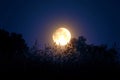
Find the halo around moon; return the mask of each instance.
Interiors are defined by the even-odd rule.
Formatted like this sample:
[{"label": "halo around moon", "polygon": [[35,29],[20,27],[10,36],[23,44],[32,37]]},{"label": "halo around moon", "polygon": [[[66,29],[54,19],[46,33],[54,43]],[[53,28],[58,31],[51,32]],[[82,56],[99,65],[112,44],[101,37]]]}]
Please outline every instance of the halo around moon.
[{"label": "halo around moon", "polygon": [[68,42],[69,44],[69,42],[71,38],[71,34],[69,30],[65,28],[59,28],[54,32],[52,38],[53,36],[53,41],[54,41],[56,45],[65,46]]}]

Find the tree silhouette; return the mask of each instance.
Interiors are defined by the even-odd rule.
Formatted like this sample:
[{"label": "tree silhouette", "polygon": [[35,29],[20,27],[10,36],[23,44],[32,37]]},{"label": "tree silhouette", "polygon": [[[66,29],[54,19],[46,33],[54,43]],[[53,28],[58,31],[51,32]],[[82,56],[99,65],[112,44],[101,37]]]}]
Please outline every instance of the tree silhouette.
[{"label": "tree silhouette", "polygon": [[105,44],[101,45],[99,45],[87,44],[86,41],[87,39],[82,36],[81,36],[77,38],[72,38],[69,44],[66,45],[63,50],[61,47],[60,47],[56,45],[51,46],[49,45],[45,45],[44,49],[39,49],[37,45],[38,45],[37,40],[34,45],[31,49],[28,47],[27,46],[24,39],[23,39],[21,34],[11,33],[8,32],[2,29],[0,29],[0,61],[1,69],[5,70],[7,69],[9,65],[10,71],[12,67],[13,68],[16,70],[20,70],[29,71],[33,70],[41,72],[41,73],[46,72],[69,72],[73,73],[76,72],[78,73],[85,70],[95,70],[93,69],[100,70],[105,70],[109,68],[107,67],[113,67],[108,70],[114,69],[112,68],[114,67],[115,69],[119,67],[118,63],[117,62],[117,57],[118,53],[115,47],[109,48]]},{"label": "tree silhouette", "polygon": [[[36,53],[40,55],[35,55],[37,56],[33,58],[38,60],[35,61],[41,61],[38,63],[49,63],[55,65],[53,66],[57,65],[61,65],[62,67],[63,68],[68,67],[66,68],[71,68],[76,67],[76,69],[80,69],[80,68],[80,66],[83,66],[81,69],[84,69],[82,68],[84,67],[88,67],[86,68],[93,67],[100,67],[100,66],[102,67],[111,66],[116,64],[117,55],[117,51],[113,48],[108,48],[107,45],[93,45],[93,44],[91,45],[86,43],[86,39],[82,36],[81,35],[78,39],[74,38],[72,38],[70,42],[67,46],[66,45],[64,50],[61,50],[61,48],[56,46],[57,45],[53,46],[49,46],[51,45],[45,46],[46,47],[42,50],[36,50],[39,48],[37,48],[34,50],[38,52]],[[48,64],[47,66],[49,66]]]},{"label": "tree silhouette", "polygon": [[9,66],[10,68],[10,66],[13,67],[13,65],[16,66],[22,64],[23,64],[23,62],[25,58],[25,54],[27,53],[28,49],[27,45],[26,44],[24,39],[23,39],[21,34],[11,33],[8,32],[2,29],[0,29],[0,57],[1,65],[3,65],[3,67]]}]

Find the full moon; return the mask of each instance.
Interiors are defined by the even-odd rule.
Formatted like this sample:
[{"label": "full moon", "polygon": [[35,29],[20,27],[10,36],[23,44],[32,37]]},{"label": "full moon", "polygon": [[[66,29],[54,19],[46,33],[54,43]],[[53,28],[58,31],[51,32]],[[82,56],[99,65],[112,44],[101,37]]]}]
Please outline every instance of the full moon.
[{"label": "full moon", "polygon": [[59,28],[54,32],[52,38],[53,36],[53,42],[54,40],[55,44],[62,46],[65,46],[68,42],[69,44],[69,42],[71,38],[71,34],[69,30],[65,28]]}]

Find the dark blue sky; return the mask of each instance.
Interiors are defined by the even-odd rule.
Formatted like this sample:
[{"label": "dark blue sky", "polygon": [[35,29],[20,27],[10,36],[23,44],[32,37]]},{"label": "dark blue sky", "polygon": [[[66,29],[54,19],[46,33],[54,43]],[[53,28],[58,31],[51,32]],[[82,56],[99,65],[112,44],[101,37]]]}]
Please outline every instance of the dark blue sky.
[{"label": "dark blue sky", "polygon": [[58,27],[55,26],[60,25],[68,25],[68,27],[67,27],[72,33],[72,37],[75,37],[83,35],[85,37],[86,37],[89,43],[98,44],[107,44],[112,45],[114,41],[120,43],[120,1],[118,0],[0,0],[0,27],[5,29],[11,32],[15,32],[23,34],[24,39],[25,39],[28,44],[28,45],[32,45],[36,39],[37,39],[40,44],[48,43],[52,41],[52,35],[53,31]]}]

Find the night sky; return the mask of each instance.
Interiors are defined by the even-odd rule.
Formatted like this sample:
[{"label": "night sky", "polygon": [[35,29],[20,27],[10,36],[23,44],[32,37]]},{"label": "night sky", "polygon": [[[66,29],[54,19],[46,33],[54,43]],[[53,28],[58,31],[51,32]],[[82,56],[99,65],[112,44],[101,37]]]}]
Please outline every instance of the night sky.
[{"label": "night sky", "polygon": [[72,37],[77,37],[82,35],[87,38],[88,42],[88,43],[99,44],[106,44],[111,45],[115,42],[120,43],[120,33],[119,35],[120,27],[120,1],[118,0],[0,0],[0,28],[2,28],[11,32],[21,33],[29,46],[33,45],[36,39],[37,41],[38,39],[39,44],[43,45],[43,44],[52,42],[52,34],[57,27],[58,29],[58,25],[65,25],[69,26],[67,28],[71,31]]}]

